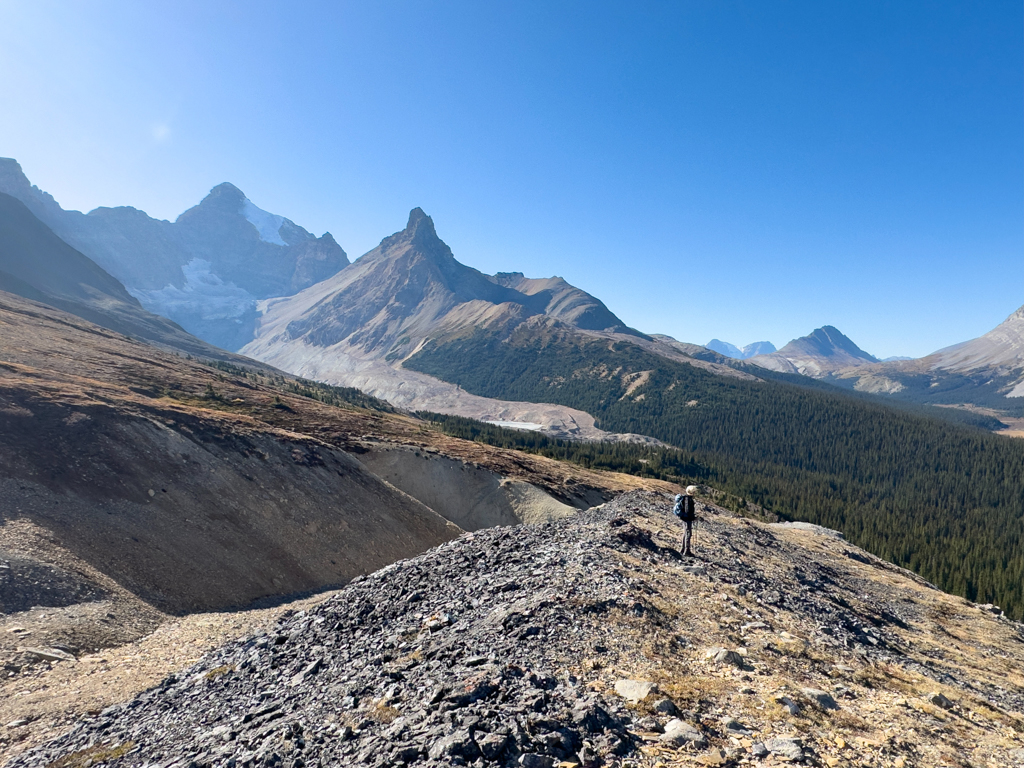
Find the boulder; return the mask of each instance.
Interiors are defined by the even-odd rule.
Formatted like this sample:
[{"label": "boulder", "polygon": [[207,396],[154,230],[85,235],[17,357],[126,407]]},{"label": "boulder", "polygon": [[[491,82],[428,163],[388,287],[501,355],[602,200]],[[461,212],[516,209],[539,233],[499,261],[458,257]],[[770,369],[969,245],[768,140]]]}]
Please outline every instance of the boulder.
[{"label": "boulder", "polygon": [[643,700],[653,691],[655,691],[657,687],[655,683],[647,681],[624,679],[616,680],[614,688],[617,694],[631,703],[637,703]]},{"label": "boulder", "polygon": [[665,726],[665,732],[660,738],[660,742],[671,744],[675,746],[683,746],[687,744],[692,744],[699,747],[705,746],[707,742],[706,737],[694,726],[678,719],[672,719]]},{"label": "boulder", "polygon": [[825,691],[811,688],[802,688],[801,693],[819,709],[825,711],[838,710],[839,706],[833,697]]},{"label": "boulder", "polygon": [[764,747],[772,754],[794,761],[803,759],[804,756],[801,738],[793,737],[774,737],[764,741]]}]

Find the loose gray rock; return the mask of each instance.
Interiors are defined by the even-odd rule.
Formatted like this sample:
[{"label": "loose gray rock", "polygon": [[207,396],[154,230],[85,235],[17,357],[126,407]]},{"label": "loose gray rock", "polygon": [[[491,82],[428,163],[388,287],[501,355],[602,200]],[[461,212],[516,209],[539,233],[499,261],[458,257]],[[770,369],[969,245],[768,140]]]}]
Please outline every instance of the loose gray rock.
[{"label": "loose gray rock", "polygon": [[786,696],[777,696],[774,700],[787,710],[790,715],[795,716],[799,715],[801,711],[798,705]]},{"label": "loose gray rock", "polygon": [[934,692],[928,699],[930,703],[943,709],[949,710],[955,706],[954,702],[949,699],[940,692]]},{"label": "loose gray rock", "polygon": [[670,699],[664,698],[655,702],[652,707],[653,710],[670,717],[677,717],[680,713],[677,706]]},{"label": "loose gray rock", "polygon": [[556,760],[552,757],[531,753],[525,753],[519,759],[519,764],[525,768],[553,768],[556,764]]},{"label": "loose gray rock", "polygon": [[55,648],[24,648],[23,652],[39,660],[55,662],[64,661],[69,661],[73,662],[78,661],[74,655]]},{"label": "loose gray rock", "polygon": [[672,744],[676,746],[682,746],[686,744],[692,744],[698,747],[702,747],[706,745],[707,741],[706,737],[694,726],[678,719],[672,719],[665,726],[664,733],[660,738],[661,742]]},{"label": "loose gray rock", "polygon": [[802,688],[801,693],[815,705],[820,710],[825,711],[838,710],[839,706],[833,697],[825,691],[811,688]]},{"label": "loose gray rock", "polygon": [[770,753],[795,761],[803,759],[804,755],[801,739],[793,737],[774,737],[764,741],[764,746]]},{"label": "loose gray rock", "polygon": [[472,759],[478,756],[481,751],[468,730],[459,730],[435,742],[429,751],[429,756],[434,759],[457,757]]},{"label": "loose gray rock", "polygon": [[656,685],[652,682],[626,679],[620,679],[615,682],[614,688],[616,693],[623,698],[633,703],[637,703],[643,700],[656,689]]},{"label": "loose gray rock", "polygon": [[477,743],[480,750],[484,757],[489,760],[493,760],[497,759],[505,748],[509,741],[508,735],[493,733],[488,733],[477,738]]},{"label": "loose gray rock", "polygon": [[746,661],[742,655],[735,651],[724,649],[717,649],[712,658],[716,663],[723,664],[727,664],[741,669],[745,667]]},{"label": "loose gray rock", "polygon": [[752,735],[752,731],[742,724],[740,721],[733,717],[726,716],[721,719],[723,727],[728,735],[737,736],[747,736]]}]

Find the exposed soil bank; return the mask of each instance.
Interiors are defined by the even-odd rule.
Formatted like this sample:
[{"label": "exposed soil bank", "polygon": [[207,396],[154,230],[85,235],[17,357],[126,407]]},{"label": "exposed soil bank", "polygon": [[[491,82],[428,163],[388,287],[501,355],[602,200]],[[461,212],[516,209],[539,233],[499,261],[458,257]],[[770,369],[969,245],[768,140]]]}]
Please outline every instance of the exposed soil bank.
[{"label": "exposed soil bank", "polygon": [[543,490],[522,480],[507,479],[492,471],[417,448],[383,445],[359,457],[360,462],[375,474],[421,502],[465,530],[474,530],[501,525],[547,522],[564,517],[604,500],[596,493],[577,498],[574,506],[559,501]]}]

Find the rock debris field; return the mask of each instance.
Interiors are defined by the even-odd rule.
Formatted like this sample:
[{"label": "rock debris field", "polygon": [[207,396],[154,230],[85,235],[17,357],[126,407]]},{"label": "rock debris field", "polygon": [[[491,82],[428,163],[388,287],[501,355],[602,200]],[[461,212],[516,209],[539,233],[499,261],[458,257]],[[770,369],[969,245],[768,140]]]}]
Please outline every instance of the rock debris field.
[{"label": "rock debris field", "polygon": [[15,757],[8,765],[71,768],[100,765],[181,768],[256,766],[598,766],[721,765],[1024,766],[1023,632],[995,610],[946,595],[905,571],[878,560],[823,529],[766,525],[702,505],[695,540],[698,559],[681,559],[669,496],[640,491],[555,523],[481,530],[359,579],[315,607],[288,615],[268,632],[230,643],[133,700],[96,713],[53,742]]}]

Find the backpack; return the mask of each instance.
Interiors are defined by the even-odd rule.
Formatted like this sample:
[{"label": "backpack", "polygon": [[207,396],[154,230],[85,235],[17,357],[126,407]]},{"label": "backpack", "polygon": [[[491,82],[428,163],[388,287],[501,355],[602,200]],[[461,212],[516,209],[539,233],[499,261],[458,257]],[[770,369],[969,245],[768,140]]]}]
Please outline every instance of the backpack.
[{"label": "backpack", "polygon": [[682,495],[676,504],[673,510],[675,515],[684,521],[691,522],[696,519],[695,510],[695,506],[693,497],[688,495]]}]

